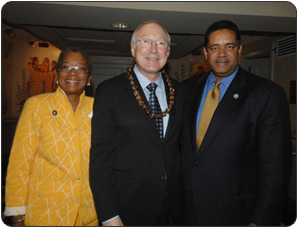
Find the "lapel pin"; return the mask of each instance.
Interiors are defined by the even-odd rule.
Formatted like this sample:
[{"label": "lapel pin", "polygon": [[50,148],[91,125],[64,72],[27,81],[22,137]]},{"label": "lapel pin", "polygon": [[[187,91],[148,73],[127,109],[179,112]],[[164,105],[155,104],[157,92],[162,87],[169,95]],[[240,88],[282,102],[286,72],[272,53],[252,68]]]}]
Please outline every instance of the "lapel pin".
[{"label": "lapel pin", "polygon": [[57,111],[55,110],[53,110],[52,113],[53,116],[56,116],[57,115]]},{"label": "lapel pin", "polygon": [[234,99],[238,99],[239,98],[239,94],[234,94],[233,97]]}]

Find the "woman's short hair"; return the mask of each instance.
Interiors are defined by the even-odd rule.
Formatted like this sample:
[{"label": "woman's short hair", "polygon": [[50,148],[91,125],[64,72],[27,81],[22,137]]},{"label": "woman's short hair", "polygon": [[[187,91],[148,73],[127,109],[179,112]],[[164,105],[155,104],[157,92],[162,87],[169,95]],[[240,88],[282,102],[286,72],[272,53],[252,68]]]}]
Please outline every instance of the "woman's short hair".
[{"label": "woman's short hair", "polygon": [[55,69],[56,67],[56,69],[58,73],[60,69],[63,62],[64,57],[70,52],[80,53],[85,59],[88,66],[88,75],[89,77],[92,73],[92,61],[90,59],[90,55],[84,50],[80,48],[76,47],[68,47],[60,53],[57,63]]}]

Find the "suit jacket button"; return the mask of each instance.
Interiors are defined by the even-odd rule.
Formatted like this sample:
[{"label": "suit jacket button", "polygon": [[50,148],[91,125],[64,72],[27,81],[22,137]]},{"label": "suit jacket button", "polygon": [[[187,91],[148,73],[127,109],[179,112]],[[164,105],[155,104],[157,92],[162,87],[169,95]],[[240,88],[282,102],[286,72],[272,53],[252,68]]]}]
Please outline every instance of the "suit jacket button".
[{"label": "suit jacket button", "polygon": [[190,192],[192,190],[191,186],[187,186],[187,188]]},{"label": "suit jacket button", "polygon": [[194,167],[198,166],[200,164],[198,162],[194,162]]},{"label": "suit jacket button", "polygon": [[160,176],[161,180],[164,180],[164,174],[161,174]]}]

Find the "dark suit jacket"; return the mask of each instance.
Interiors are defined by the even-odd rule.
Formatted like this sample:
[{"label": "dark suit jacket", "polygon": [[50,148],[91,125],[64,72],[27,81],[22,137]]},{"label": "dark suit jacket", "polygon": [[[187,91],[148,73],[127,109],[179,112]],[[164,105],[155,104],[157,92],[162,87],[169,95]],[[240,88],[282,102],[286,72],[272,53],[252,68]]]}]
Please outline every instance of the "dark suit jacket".
[{"label": "dark suit jacket", "polygon": [[[279,225],[280,218],[291,167],[291,151],[290,120],[288,103],[283,89],[269,80],[251,74],[240,68],[215,112],[200,149],[196,153],[196,118],[203,90],[209,73],[193,77],[184,83],[188,91],[184,117],[185,117],[183,134],[182,157],[184,179],[185,211],[188,213],[193,204],[198,226],[244,226],[252,222],[258,225]],[[233,95],[238,96],[236,100]]]},{"label": "dark suit jacket", "polygon": [[[164,142],[160,142],[160,137],[155,125],[155,120],[150,118],[138,104],[126,73],[103,82],[98,85],[95,98],[92,125],[92,141],[90,157],[90,183],[94,198],[99,221],[104,221],[119,214],[125,226],[153,226],[158,222],[162,209],[165,187],[163,176],[165,168],[168,176],[168,189],[172,218],[175,223],[182,222],[183,214],[182,175],[179,154],[179,145],[178,140],[182,129],[184,97],[181,84],[172,79],[175,90],[175,103],[169,117],[168,126]],[[135,82],[144,101],[149,105],[142,89],[136,77],[133,72]],[[165,81],[167,95],[169,99],[168,88]]]}]

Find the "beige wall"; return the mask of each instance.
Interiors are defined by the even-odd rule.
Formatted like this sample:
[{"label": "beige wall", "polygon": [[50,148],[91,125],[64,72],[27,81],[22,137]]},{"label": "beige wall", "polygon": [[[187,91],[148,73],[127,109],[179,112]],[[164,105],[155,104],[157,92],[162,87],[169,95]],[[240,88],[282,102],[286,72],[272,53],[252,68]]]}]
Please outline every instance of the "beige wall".
[{"label": "beige wall", "polygon": [[192,55],[190,54],[178,60],[168,60],[168,62],[167,67],[169,76],[181,82],[191,77],[191,65],[197,63],[197,62],[201,62],[201,63],[205,61],[205,59],[203,55]]},{"label": "beige wall", "polygon": [[18,104],[17,94],[20,88],[24,90],[24,79],[29,79],[29,63],[31,62],[30,57],[39,57],[39,64],[41,64],[46,56],[49,58],[50,62],[53,60],[57,61],[60,51],[59,49],[55,47],[50,44],[48,48],[42,47],[33,47],[28,44],[31,35],[22,30],[15,30],[17,36],[13,39],[8,38],[2,35],[2,69],[1,73],[2,87],[1,96],[2,94],[2,119],[8,119],[15,118],[19,117],[22,106]]}]

